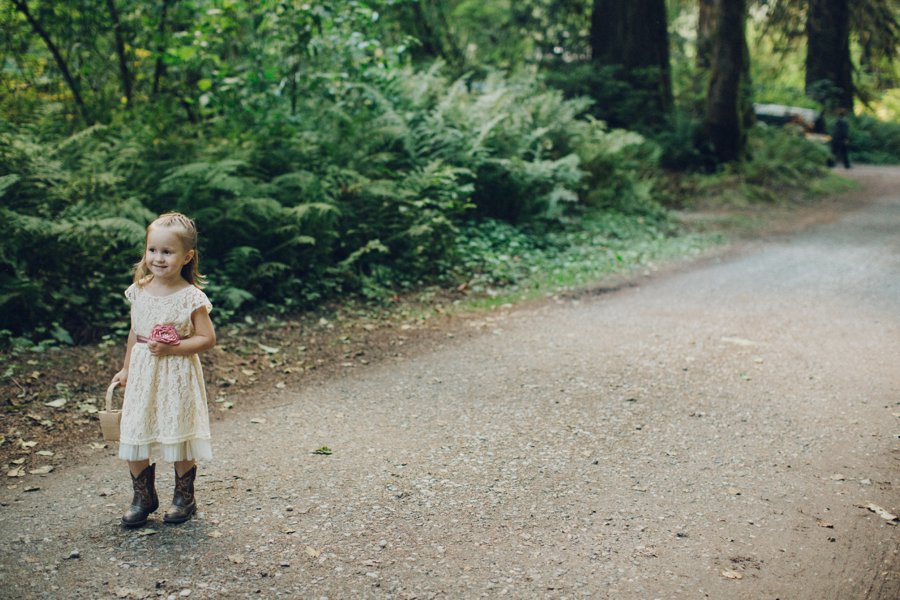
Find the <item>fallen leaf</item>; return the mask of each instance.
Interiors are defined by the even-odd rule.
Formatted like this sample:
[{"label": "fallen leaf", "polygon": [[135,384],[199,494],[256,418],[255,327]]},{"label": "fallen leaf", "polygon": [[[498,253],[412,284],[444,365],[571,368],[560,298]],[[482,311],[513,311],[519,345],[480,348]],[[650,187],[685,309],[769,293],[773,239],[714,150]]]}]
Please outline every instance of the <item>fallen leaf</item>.
[{"label": "fallen leaf", "polygon": [[17,465],[21,465],[25,463],[26,459],[24,458],[19,458],[21,459],[16,459],[11,461],[11,463]]},{"label": "fallen leaf", "polygon": [[252,418],[254,419],[250,419],[250,423],[258,424],[262,424],[266,423],[266,419],[264,418]]},{"label": "fallen leaf", "polygon": [[250,369],[242,369],[242,373],[247,376],[251,376],[255,375],[255,371]]},{"label": "fallen leaf", "polygon": [[735,487],[730,487],[728,488],[727,488],[726,492],[731,495],[741,495],[743,491],[739,488]]},{"label": "fallen leaf", "polygon": [[27,492],[32,492],[39,491],[40,489],[40,487],[34,486],[30,486],[28,487],[27,487],[22,491]]},{"label": "fallen leaf", "polygon": [[892,523],[897,522],[900,518],[881,507],[873,503],[870,503],[864,507],[875,513],[882,518]]},{"label": "fallen leaf", "polygon": [[16,477],[25,477],[25,471],[24,467],[18,467],[7,471],[7,477],[15,478]]},{"label": "fallen leaf", "polygon": [[28,471],[30,474],[39,475],[43,475],[48,474],[54,470],[54,467],[51,465],[45,465]]},{"label": "fallen leaf", "polygon": [[323,446],[313,451],[312,453],[318,455],[330,455],[334,452],[327,446]]},{"label": "fallen leaf", "polygon": [[212,538],[218,538],[222,537],[222,533],[219,531],[213,531],[209,533],[208,536]]},{"label": "fallen leaf", "polygon": [[288,527],[282,530],[284,534],[291,534],[295,533],[296,530]]},{"label": "fallen leaf", "polygon": [[819,519],[821,520],[817,520],[817,523],[819,527],[828,528],[834,528],[834,526],[832,523]]},{"label": "fallen leaf", "polygon": [[274,354],[280,351],[280,348],[269,346],[259,343],[258,342],[258,347],[265,352],[269,354]]},{"label": "fallen leaf", "polygon": [[309,556],[313,558],[317,558],[321,555],[321,551],[313,548],[309,546],[308,545],[305,549],[305,553]]},{"label": "fallen leaf", "polygon": [[286,386],[287,385],[283,382],[278,382],[275,387],[278,389],[284,389]]},{"label": "fallen leaf", "polygon": [[842,474],[834,474],[830,476],[830,479],[834,481],[845,481],[846,477]]},{"label": "fallen leaf", "polygon": [[64,398],[57,398],[59,399],[43,403],[47,406],[54,408],[61,408],[69,401]]},{"label": "fallen leaf", "polygon": [[147,528],[143,528],[135,532],[137,534],[135,535],[144,536],[148,536],[157,534],[159,532],[156,530]]},{"label": "fallen leaf", "polygon": [[45,450],[41,450],[36,453],[37,455],[49,457],[49,456],[53,456],[55,454],[51,451]]},{"label": "fallen leaf", "polygon": [[36,441],[26,441],[22,440],[21,442],[20,440],[20,446],[24,449],[28,449],[32,448],[36,446],[38,442]]},{"label": "fallen leaf", "polygon": [[92,442],[90,444],[91,449],[96,450],[104,449],[108,447],[108,444],[104,443]]},{"label": "fallen leaf", "polygon": [[736,571],[732,570],[723,570],[721,573],[723,577],[730,579],[739,580],[743,578],[742,574]]},{"label": "fallen leaf", "polygon": [[245,561],[244,560],[243,556],[239,555],[229,555],[227,558],[232,562],[236,564],[241,564]]}]

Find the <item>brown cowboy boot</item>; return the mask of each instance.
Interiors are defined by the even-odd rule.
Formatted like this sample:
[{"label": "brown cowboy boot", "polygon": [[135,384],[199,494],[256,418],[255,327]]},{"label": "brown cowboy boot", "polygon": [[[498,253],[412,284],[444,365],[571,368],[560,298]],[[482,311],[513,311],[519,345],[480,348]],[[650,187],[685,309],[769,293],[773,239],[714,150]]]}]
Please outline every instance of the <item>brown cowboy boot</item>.
[{"label": "brown cowboy boot", "polygon": [[131,505],[121,519],[122,524],[126,527],[136,527],[143,526],[147,521],[149,515],[158,509],[159,503],[155,487],[155,463],[147,467],[136,477],[131,475],[134,493]]},{"label": "brown cowboy boot", "polygon": [[196,476],[197,466],[195,465],[182,476],[178,476],[177,469],[175,475],[176,481],[172,505],[169,510],[165,513],[164,518],[165,523],[175,524],[184,522],[191,518],[196,509],[194,493],[194,481]]}]

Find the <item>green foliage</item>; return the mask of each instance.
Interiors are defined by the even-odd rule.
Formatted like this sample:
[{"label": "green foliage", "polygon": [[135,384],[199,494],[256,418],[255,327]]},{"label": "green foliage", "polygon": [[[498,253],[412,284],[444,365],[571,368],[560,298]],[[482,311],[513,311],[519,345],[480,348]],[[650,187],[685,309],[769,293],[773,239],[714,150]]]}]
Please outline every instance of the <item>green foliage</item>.
[{"label": "green foliage", "polygon": [[0,329],[41,338],[51,335],[61,341],[94,338],[121,320],[121,292],[128,279],[128,266],[140,255],[146,222],[152,215],[134,197],[121,197],[115,192],[123,177],[116,169],[115,153],[122,147],[101,128],[95,128],[55,144],[43,143],[28,132],[0,133],[0,172],[7,173],[0,184],[0,310]]},{"label": "green foliage", "polygon": [[121,292],[128,283],[130,266],[140,257],[145,225],[160,212],[177,209],[195,218],[200,229],[200,267],[209,279],[209,291],[225,318],[256,307],[301,308],[344,292],[377,292],[446,276],[456,262],[460,227],[479,215],[521,223],[559,221],[580,204],[650,215],[659,209],[651,199],[656,159],[654,147],[635,134],[607,130],[602,123],[582,116],[589,103],[546,88],[535,75],[467,77],[449,81],[438,64],[425,72],[403,67],[385,71],[365,69],[322,88],[322,77],[298,79],[298,101],[255,98],[271,105],[253,128],[236,129],[249,115],[240,107],[211,120],[199,130],[192,124],[173,128],[171,119],[155,122],[147,114],[86,128],[60,141],[40,139],[27,127],[6,126],[0,152],[0,191],[3,195],[2,304],[6,318],[0,325],[12,335],[52,336],[58,325],[75,340],[94,339],[125,320]]},{"label": "green foliage", "polygon": [[532,227],[518,227],[501,221],[483,220],[465,225],[457,243],[456,279],[464,281],[468,289],[488,297],[487,302],[503,302],[588,284],[611,272],[639,267],[668,256],[690,254],[719,242],[717,236],[676,234],[677,229],[666,216],[657,220],[640,218],[615,211],[595,211],[591,210],[562,227],[550,230]]},{"label": "green foliage", "polygon": [[562,90],[567,97],[588,97],[595,100],[590,113],[595,117],[608,123],[611,127],[628,129],[645,133],[654,133],[666,125],[667,115],[653,107],[659,106],[659,83],[658,70],[652,68],[628,70],[619,65],[600,65],[590,62],[556,63],[547,73],[547,80],[549,84]]},{"label": "green foliage", "polygon": [[803,187],[810,181],[824,176],[828,170],[829,149],[823,144],[807,140],[802,134],[784,128],[759,125],[751,130],[749,142],[750,159],[740,167],[740,171],[745,181],[750,187],[748,191],[751,195],[760,196],[764,199],[774,198],[773,194],[790,188],[799,189]]},{"label": "green foliage", "polygon": [[[381,298],[426,282],[482,273],[489,285],[522,282],[538,269],[566,279],[574,270],[586,277],[629,258],[629,243],[646,249],[668,241],[670,222],[657,200],[663,192],[659,167],[690,168],[703,163],[703,153],[694,147],[700,93],[670,122],[646,109],[657,94],[647,91],[648,74],[586,64],[590,3],[585,0],[472,1],[394,0],[316,2],[191,0],[153,5],[135,0],[116,0],[120,26],[114,26],[109,2],[29,0],[29,7],[60,52],[61,66],[21,13],[7,3],[0,11],[0,75],[10,92],[0,102],[0,345],[30,339],[74,343],[127,329],[127,308],[120,296],[141,253],[146,223],[163,211],[180,210],[195,218],[200,228],[201,264],[220,320],[258,309],[294,310],[351,292]],[[814,177],[815,150],[766,132],[743,176],[749,186]],[[853,141],[893,149],[877,129],[860,121]],[[550,65],[551,87],[527,65]],[[119,67],[117,32],[123,36],[126,78]],[[442,55],[444,62],[412,61]]]},{"label": "green foliage", "polygon": [[880,121],[866,115],[858,115],[849,119],[851,160],[871,164],[900,164],[900,123]]}]

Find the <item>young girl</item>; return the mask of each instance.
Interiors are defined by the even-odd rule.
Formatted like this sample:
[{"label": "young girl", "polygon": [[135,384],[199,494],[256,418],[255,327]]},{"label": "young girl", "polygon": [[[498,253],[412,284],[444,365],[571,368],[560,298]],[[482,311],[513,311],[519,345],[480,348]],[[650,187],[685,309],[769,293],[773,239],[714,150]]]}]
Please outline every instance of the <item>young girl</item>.
[{"label": "young girl", "polygon": [[123,368],[112,378],[125,387],[120,433],[119,457],[128,461],[134,492],[132,504],[122,518],[124,527],[142,526],[159,505],[154,483],[155,465],[149,462],[151,448],[156,448],[166,461],[174,462],[176,479],[172,506],[163,518],[166,523],[180,523],[190,519],[196,508],[194,496],[195,461],[211,458],[210,434],[205,385],[198,353],[214,346],[217,339],[209,316],[212,306],[200,288],[204,280],[198,269],[197,231],[193,221],[180,213],[165,213],[147,227],[144,257],[134,266],[134,282],[124,293],[131,305],[131,322]]}]

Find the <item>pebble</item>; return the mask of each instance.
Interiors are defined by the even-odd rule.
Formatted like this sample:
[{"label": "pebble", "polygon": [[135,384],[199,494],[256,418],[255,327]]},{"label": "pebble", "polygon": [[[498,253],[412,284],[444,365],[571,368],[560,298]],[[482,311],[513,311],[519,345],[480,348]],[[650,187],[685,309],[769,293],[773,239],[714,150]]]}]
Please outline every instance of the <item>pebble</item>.
[{"label": "pebble", "polygon": [[70,559],[76,559],[80,558],[80,554],[79,550],[75,549],[70,552],[67,558]]}]

